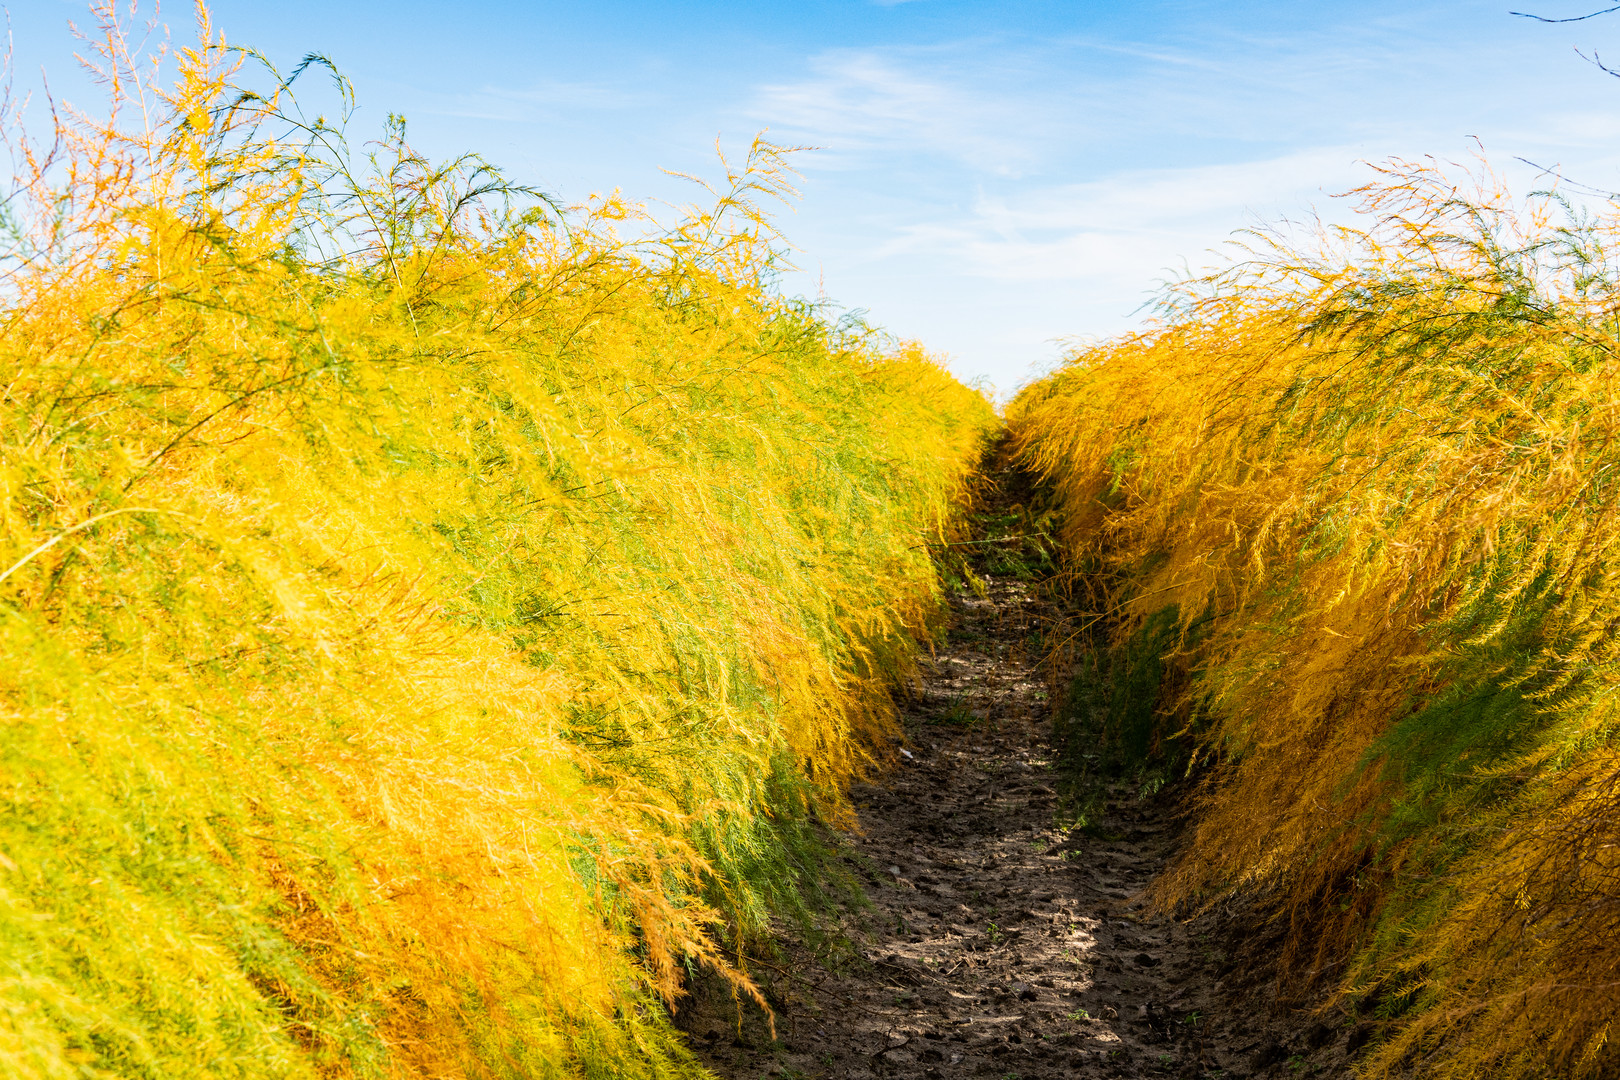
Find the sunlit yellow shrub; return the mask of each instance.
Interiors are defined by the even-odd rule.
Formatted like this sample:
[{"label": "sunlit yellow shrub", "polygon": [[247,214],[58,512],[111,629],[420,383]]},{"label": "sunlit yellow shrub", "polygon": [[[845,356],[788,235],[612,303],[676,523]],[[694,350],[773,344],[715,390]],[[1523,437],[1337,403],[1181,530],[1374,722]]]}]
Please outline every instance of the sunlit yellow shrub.
[{"label": "sunlit yellow shrub", "polygon": [[1295,978],[1338,977],[1351,1001],[1390,1021],[1365,1070],[1454,1077],[1612,1075],[1620,1061],[1607,1039],[1620,1013],[1620,880],[1613,855],[1620,763],[1614,752],[1620,615],[1620,408],[1616,217],[1583,218],[1550,196],[1517,203],[1491,183],[1461,189],[1436,168],[1394,165],[1360,194],[1365,224],[1300,243],[1258,237],[1249,260],[1171,293],[1161,323],[1136,336],[1076,350],[1053,376],[1027,389],[1008,411],[1021,457],[1048,478],[1066,516],[1065,547],[1127,639],[1166,609],[1179,621],[1164,658],[1181,690],[1159,701],[1160,739],[1188,743],[1204,784],[1189,847],[1159,886],[1163,901],[1181,906],[1243,891],[1292,927],[1287,965]]},{"label": "sunlit yellow shrub", "polygon": [[142,77],[108,11],[97,52],[117,107],[110,123],[77,122],[23,151],[10,203],[0,382],[0,1074],[21,1076],[682,1075],[696,1072],[664,1013],[686,963],[709,963],[751,993],[743,947],[817,889],[813,824],[842,814],[841,785],[887,749],[894,687],[940,602],[925,540],[943,532],[993,417],[988,405],[923,354],[771,292],[775,239],[756,199],[788,190],[781,154],[762,142],[709,209],[660,232],[617,197],[561,212],[471,158],[436,168],[409,151],[401,123],[358,164],[333,125],[302,118],[284,80],[254,95],[206,20],[171,89]]}]

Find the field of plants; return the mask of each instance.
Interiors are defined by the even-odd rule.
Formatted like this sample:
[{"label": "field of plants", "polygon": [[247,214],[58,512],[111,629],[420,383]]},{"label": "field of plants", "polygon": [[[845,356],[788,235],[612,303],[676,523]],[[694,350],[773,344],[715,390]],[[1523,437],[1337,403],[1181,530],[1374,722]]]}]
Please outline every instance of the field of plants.
[{"label": "field of plants", "polygon": [[1230,270],[1174,288],[1152,329],[1074,352],[1054,375],[1024,390],[1007,415],[1022,460],[1050,483],[1079,590],[1095,617],[1112,627],[1114,672],[1143,673],[1090,717],[1101,740],[1142,767],[1197,778],[1195,810],[1183,853],[1156,886],[1161,901],[1187,913],[1241,897],[1289,928],[1283,968],[1296,987],[1335,987],[1339,1004],[1380,1025],[1361,1074],[1449,1077],[1613,1077],[1620,1068],[1613,1028],[1620,1019],[1620,637],[1620,219],[1580,214],[1552,194],[1515,201],[1491,177],[1397,163],[1359,193],[1361,227],[1329,230],[1305,241],[1258,234]]},{"label": "field of plants", "polygon": [[820,829],[847,816],[841,786],[890,754],[891,693],[941,612],[927,541],[944,539],[995,414],[922,352],[772,290],[782,250],[765,212],[793,180],[781,151],[761,142],[702,207],[663,227],[617,196],[566,209],[510,183],[475,157],[438,165],[412,152],[400,121],[376,144],[349,148],[339,121],[302,113],[294,91],[334,75],[318,60],[284,79],[208,26],[156,76],[106,9],[91,52],[111,101],[110,120],[69,113],[33,142],[7,117],[17,176],[7,189],[0,403],[0,1074],[25,1077],[697,1075],[664,1007],[690,969],[707,966],[750,995],[749,955],[770,919],[805,914],[827,881]]},{"label": "field of plants", "polygon": [[[196,44],[153,56],[105,2],[85,46],[106,104],[31,133],[8,97],[0,125],[13,170],[0,211],[0,1075],[32,1078],[712,1076],[669,1017],[694,975],[733,998],[738,1032],[774,934],[813,921],[857,885],[836,856],[851,784],[894,764],[897,697],[948,617],[936,554],[950,549],[956,607],[1010,635],[971,559],[1018,578],[1018,642],[960,632],[958,663],[931,669],[951,705],[917,714],[964,747],[908,751],[913,797],[889,800],[886,888],[933,891],[889,896],[895,943],[862,990],[888,1010],[848,1060],[1031,1062],[1052,1070],[1133,1068],[1108,1023],[1131,1024],[1141,1062],[1206,1061],[1195,1011],[1168,1007],[1174,926],[1129,969],[1082,949],[1120,940],[1122,885],[1082,912],[1073,876],[1105,864],[1031,764],[1039,656],[1020,654],[1019,728],[963,696],[1006,679],[1012,644],[1085,653],[1057,729],[1065,752],[1152,792],[1185,781],[1187,827],[1151,897],[1179,917],[1240,907],[1281,931],[1281,994],[1374,1034],[1336,1041],[1363,1076],[1598,1078],[1620,1069],[1620,216],[1506,191],[1489,170],[1393,163],[1359,193],[1359,226],[1254,235],[1229,269],[1174,286],[1144,331],[1072,350],[1060,368],[996,411],[922,350],[778,288],[788,255],[770,214],[796,195],[789,151],[764,141],[668,221],[615,194],[566,207],[479,159],[426,160],[395,116],[373,142],[350,144],[351,86],[319,56],[284,74],[199,20]],[[956,859],[966,841],[1018,846],[1052,920],[1049,937],[990,860]],[[968,540],[964,522],[987,445],[1006,434],[1001,513]],[[970,999],[1019,1009],[1001,1043],[926,1013]],[[1081,614],[1046,622],[1050,540]],[[990,566],[1028,540],[1040,561]],[[967,964],[981,996],[946,992]],[[1115,860],[1148,877],[1146,847]],[[893,992],[908,963],[925,993]]]}]

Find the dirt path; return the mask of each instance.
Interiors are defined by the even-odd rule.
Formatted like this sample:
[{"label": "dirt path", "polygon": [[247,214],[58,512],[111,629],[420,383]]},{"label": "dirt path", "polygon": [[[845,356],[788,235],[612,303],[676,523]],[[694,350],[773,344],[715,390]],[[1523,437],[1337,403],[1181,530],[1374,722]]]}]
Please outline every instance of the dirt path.
[{"label": "dirt path", "polygon": [[1224,986],[1234,967],[1199,930],[1146,914],[1136,895],[1162,867],[1175,834],[1169,805],[1121,797],[1097,839],[1055,828],[1057,779],[1048,755],[1049,715],[1044,682],[1037,671],[1040,635],[1051,614],[1030,585],[989,577],[987,596],[956,596],[957,621],[905,717],[907,759],[881,786],[859,786],[853,793],[862,828],[851,863],[863,877],[872,907],[848,928],[853,955],[799,941],[784,942],[785,959],[757,967],[778,1016],[774,1043],[756,1010],[741,1026],[732,1002],[697,995],[680,1017],[706,1064],[724,1077],[1070,1077],[1342,1075],[1341,1033],[1320,1025],[1294,1034],[1233,1004],[1249,996]]}]

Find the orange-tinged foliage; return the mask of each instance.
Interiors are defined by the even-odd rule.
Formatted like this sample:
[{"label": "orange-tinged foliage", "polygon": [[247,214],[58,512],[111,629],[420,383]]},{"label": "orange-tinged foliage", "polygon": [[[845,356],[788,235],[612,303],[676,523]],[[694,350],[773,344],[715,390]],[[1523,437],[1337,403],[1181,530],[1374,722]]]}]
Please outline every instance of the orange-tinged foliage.
[{"label": "orange-tinged foliage", "polygon": [[1287,964],[1295,978],[1339,977],[1351,1000],[1389,1020],[1385,1040],[1363,1066],[1370,1076],[1413,1068],[1429,1076],[1610,1075],[1620,1064],[1607,1036],[1620,1004],[1620,882],[1612,856],[1620,766],[1614,750],[1619,594],[1620,335],[1615,218],[1568,214],[1554,196],[1517,203],[1489,183],[1465,192],[1434,167],[1395,165],[1360,193],[1366,227],[1325,232],[1314,247],[1264,241],[1235,269],[1175,291],[1160,325],[1136,336],[1076,350],[1059,372],[1023,392],[1008,414],[1023,459],[1049,478],[1065,517],[1065,545],[1129,640],[1168,607],[1177,618],[1157,738],[1187,744],[1204,780],[1190,847],[1158,887],[1166,904],[1196,904],[1238,891],[1257,897],[1293,928]]},{"label": "orange-tinged foliage", "polygon": [[616,197],[563,213],[470,158],[436,168],[409,151],[400,123],[358,164],[333,126],[301,118],[286,80],[255,96],[206,18],[171,87],[140,70],[108,8],[97,54],[115,105],[110,123],[65,123],[53,153],[20,142],[0,351],[0,753],[0,1071],[19,1076],[682,1075],[698,1071],[665,1019],[686,964],[710,963],[751,993],[742,947],[818,889],[814,821],[842,814],[841,786],[887,745],[893,688],[939,605],[924,539],[944,531],[993,417],[988,405],[923,354],[770,292],[775,237],[757,199],[790,191],[781,153],[763,142],[710,209],[634,243],[612,231],[641,212]]}]

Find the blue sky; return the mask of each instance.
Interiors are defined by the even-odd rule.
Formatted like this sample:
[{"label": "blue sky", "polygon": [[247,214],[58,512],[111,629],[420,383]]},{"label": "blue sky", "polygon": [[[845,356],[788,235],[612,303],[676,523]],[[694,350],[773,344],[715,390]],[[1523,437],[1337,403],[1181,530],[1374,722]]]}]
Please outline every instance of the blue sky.
[{"label": "blue sky", "polygon": [[[1620,52],[1620,15],[1552,27],[1508,14],[1513,6],[1556,17],[1595,10],[1569,0],[1441,0],[1437,2],[1019,2],[808,0],[793,3],[497,2],[218,0],[214,19],[227,36],[289,66],[308,50],[328,53],[356,83],[364,115],[406,114],[415,144],[437,157],[473,149],[568,202],[617,187],[634,197],[683,203],[693,194],[660,169],[714,174],[714,139],[735,151],[763,127],[778,141],[822,148],[802,157],[804,201],[782,221],[804,271],[787,286],[869,311],[872,321],[945,354],[960,377],[986,379],[1004,394],[1057,359],[1063,338],[1106,336],[1132,327],[1159,282],[1182,267],[1207,265],[1232,230],[1284,217],[1346,216],[1334,194],[1367,178],[1366,162],[1400,156],[1466,160],[1477,136],[1494,164],[1524,191],[1537,184],[1523,157],[1595,186],[1620,189],[1620,83],[1579,59],[1573,49]],[[66,20],[84,16],[78,0],[12,0],[14,51],[23,86],[43,63],[61,97],[85,96],[73,72]],[[190,7],[172,3],[162,13],[180,39],[190,31]]]}]

